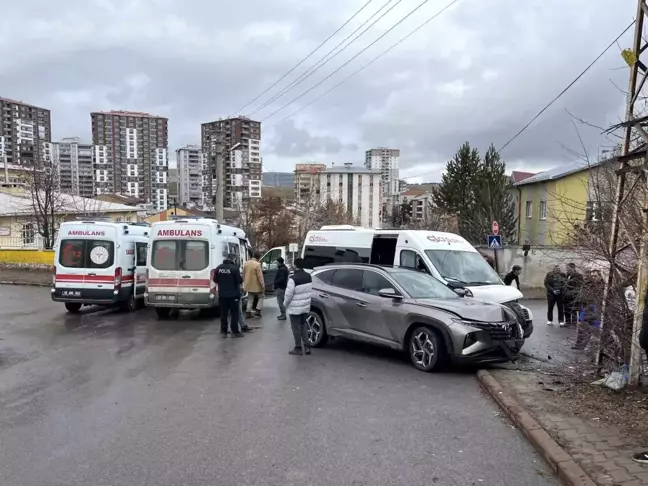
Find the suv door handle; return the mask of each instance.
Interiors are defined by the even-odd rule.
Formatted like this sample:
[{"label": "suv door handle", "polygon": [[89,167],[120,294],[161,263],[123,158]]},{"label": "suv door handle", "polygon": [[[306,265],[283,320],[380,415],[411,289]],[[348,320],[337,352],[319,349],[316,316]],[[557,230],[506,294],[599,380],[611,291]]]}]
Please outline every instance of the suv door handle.
[{"label": "suv door handle", "polygon": [[328,298],[328,295],[326,294],[319,294],[320,299],[321,298],[325,298],[324,299]]},{"label": "suv door handle", "polygon": [[356,305],[363,308],[365,308],[368,306],[364,303],[360,302],[356,302]]}]

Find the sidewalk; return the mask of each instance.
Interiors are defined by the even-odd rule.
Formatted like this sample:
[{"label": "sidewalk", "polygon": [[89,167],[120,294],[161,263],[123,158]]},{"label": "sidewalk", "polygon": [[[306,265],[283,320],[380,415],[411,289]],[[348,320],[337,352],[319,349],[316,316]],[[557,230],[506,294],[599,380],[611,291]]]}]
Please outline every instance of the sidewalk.
[{"label": "sidewalk", "polygon": [[507,394],[514,398],[567,453],[596,484],[603,486],[629,486],[648,485],[648,467],[632,461],[632,454],[648,449],[648,393],[642,389],[616,392],[588,384],[594,379],[574,381],[574,376],[559,367],[551,369],[527,364],[517,367],[490,369],[489,372]]},{"label": "sidewalk", "polygon": [[52,272],[47,270],[41,270],[10,268],[0,268],[0,284],[27,285],[46,286],[48,287],[52,285]]}]

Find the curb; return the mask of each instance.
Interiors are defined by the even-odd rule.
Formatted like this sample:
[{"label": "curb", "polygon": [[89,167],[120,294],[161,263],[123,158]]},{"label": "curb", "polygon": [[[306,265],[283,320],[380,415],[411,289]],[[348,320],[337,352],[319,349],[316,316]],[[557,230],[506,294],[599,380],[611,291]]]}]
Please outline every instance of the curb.
[{"label": "curb", "polygon": [[46,287],[50,287],[53,285],[50,283],[38,283],[34,282],[14,281],[0,281],[0,285],[10,285],[25,286]]},{"label": "curb", "polygon": [[572,458],[546,431],[513,397],[506,392],[495,378],[487,370],[478,370],[477,378],[482,386],[491,396],[512,421],[524,434],[558,476],[562,483],[568,486],[597,486],[595,482],[590,478]]}]

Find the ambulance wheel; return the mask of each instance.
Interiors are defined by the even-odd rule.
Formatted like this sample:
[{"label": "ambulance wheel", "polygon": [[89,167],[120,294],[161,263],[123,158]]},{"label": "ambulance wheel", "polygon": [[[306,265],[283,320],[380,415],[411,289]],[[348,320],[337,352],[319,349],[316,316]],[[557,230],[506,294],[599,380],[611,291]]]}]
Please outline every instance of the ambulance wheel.
[{"label": "ambulance wheel", "polygon": [[155,310],[158,317],[158,318],[163,319],[169,317],[171,309],[170,308],[166,308],[157,307]]},{"label": "ambulance wheel", "polygon": [[65,303],[66,310],[71,313],[78,313],[80,310],[82,305],[79,303],[73,303],[67,302],[69,303]]}]

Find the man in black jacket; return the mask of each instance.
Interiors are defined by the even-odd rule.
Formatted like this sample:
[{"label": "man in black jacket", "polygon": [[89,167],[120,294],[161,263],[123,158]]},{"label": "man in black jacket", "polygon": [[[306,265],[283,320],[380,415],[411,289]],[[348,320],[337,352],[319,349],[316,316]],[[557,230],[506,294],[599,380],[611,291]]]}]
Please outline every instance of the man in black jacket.
[{"label": "man in black jacket", "polygon": [[566,321],[566,325],[572,325],[577,323],[577,319],[580,308],[580,301],[579,296],[583,290],[584,282],[584,277],[577,269],[575,263],[568,263],[567,268],[566,279],[563,300],[564,310]]},{"label": "man in black jacket", "polygon": [[278,268],[274,280],[274,289],[276,293],[276,296],[280,311],[280,315],[278,316],[278,320],[286,320],[286,315],[284,301],[285,293],[289,277],[289,271],[287,267],[284,263],[284,259],[278,256],[277,261]]},{"label": "man in black jacket", "polygon": [[564,319],[563,296],[566,280],[566,274],[561,269],[560,265],[555,265],[553,270],[547,273],[544,282],[546,288],[548,305],[547,318],[548,318],[547,325],[552,326],[553,324],[553,312],[554,306],[558,306],[558,314],[559,324],[562,328],[564,325]]},{"label": "man in black jacket", "polygon": [[514,265],[509,273],[505,275],[504,280],[505,285],[511,286],[513,281],[515,281],[518,290],[520,290],[519,276],[522,270],[522,267],[518,265]]},{"label": "man in black jacket", "polygon": [[236,255],[230,253],[227,258],[215,270],[214,277],[214,281],[218,286],[218,292],[221,315],[221,333],[222,337],[227,337],[228,325],[228,313],[230,316],[231,324],[231,330],[234,337],[241,338],[245,336],[240,332],[238,323],[239,311],[239,301],[241,297],[241,291],[242,279],[238,265],[235,263]]}]

